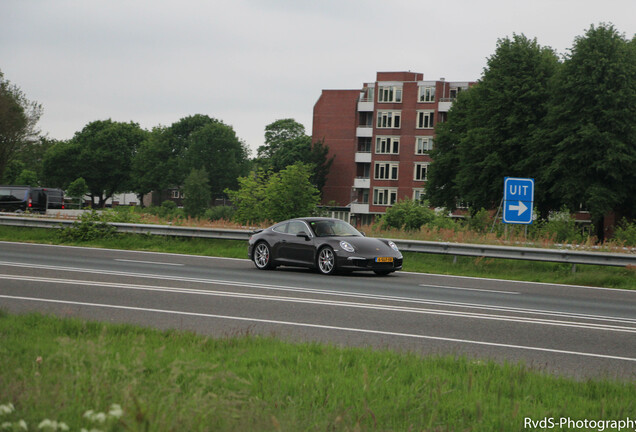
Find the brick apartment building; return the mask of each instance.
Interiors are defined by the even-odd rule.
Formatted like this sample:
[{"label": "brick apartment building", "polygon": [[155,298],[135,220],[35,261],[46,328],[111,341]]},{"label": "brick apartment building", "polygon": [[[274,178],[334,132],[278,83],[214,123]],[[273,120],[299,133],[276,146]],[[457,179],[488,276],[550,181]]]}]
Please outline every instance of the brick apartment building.
[{"label": "brick apartment building", "polygon": [[324,90],[314,107],[312,141],[323,140],[335,157],[323,192],[322,205],[334,204],[342,210],[338,216],[355,224],[371,223],[376,214],[381,214],[399,199],[408,198],[418,200],[424,194],[434,135],[434,125],[444,120],[457,93],[468,88],[471,82],[447,82],[442,78],[436,81],[424,80],[422,73],[406,72],[378,72],[376,82],[363,84],[362,89],[352,90]]}]

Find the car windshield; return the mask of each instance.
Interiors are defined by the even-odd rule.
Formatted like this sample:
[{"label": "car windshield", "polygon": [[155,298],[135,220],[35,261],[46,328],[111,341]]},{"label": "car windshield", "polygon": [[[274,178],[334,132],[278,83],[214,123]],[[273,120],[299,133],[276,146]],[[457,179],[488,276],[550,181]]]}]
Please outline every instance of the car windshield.
[{"label": "car windshield", "polygon": [[312,229],[317,237],[342,236],[362,236],[362,234],[349,224],[340,220],[321,220],[317,221],[314,221],[310,223]]}]

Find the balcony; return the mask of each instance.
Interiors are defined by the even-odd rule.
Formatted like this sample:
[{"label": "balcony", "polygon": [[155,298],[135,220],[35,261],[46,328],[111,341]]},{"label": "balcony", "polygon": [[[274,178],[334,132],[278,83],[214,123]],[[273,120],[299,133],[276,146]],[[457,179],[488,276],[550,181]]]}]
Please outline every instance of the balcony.
[{"label": "balcony", "polygon": [[355,153],[355,162],[358,163],[371,163],[371,160],[372,154],[369,150],[369,152],[363,152],[359,151]]},{"label": "balcony", "polygon": [[369,189],[370,187],[370,178],[368,177],[358,177],[354,179],[354,185],[353,187],[357,189]]},{"label": "balcony", "polygon": [[358,111],[361,112],[373,112],[374,110],[374,104],[373,99],[365,98],[361,97],[358,101]]},{"label": "balcony", "polygon": [[353,214],[368,214],[369,212],[369,205],[368,203],[364,204],[358,203],[351,203],[350,213]]},{"label": "balcony", "polygon": [[371,138],[373,135],[373,129],[372,125],[359,125],[356,130],[356,137],[360,137],[367,138],[365,137]]},{"label": "balcony", "polygon": [[448,112],[450,109],[452,105],[454,98],[441,98],[438,104],[438,111],[441,112]]}]

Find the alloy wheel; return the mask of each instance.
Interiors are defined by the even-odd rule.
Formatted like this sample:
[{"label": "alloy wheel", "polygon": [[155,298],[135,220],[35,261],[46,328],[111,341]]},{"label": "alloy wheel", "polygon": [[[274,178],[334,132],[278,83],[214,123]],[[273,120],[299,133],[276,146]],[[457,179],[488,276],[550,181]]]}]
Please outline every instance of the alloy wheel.
[{"label": "alloy wheel", "polygon": [[332,274],[335,270],[335,255],[332,249],[327,246],[320,251],[318,259],[318,267],[321,273],[326,274]]}]

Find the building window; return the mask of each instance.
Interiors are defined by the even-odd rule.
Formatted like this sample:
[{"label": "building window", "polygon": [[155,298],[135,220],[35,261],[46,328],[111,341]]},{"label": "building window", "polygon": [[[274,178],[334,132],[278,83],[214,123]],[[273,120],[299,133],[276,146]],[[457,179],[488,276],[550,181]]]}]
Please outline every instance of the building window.
[{"label": "building window", "polygon": [[458,95],[463,89],[462,87],[451,87],[449,93],[449,97],[454,100],[455,99],[456,99]]},{"label": "building window", "polygon": [[422,203],[425,199],[425,189],[421,188],[416,188],[418,189],[413,189],[413,199],[415,202]]},{"label": "building window", "polygon": [[414,176],[414,180],[417,181],[426,181],[427,179],[427,175],[429,163],[415,163]]},{"label": "building window", "polygon": [[374,178],[377,180],[398,180],[398,173],[399,163],[380,162],[376,162],[374,169]]},{"label": "building window", "polygon": [[421,102],[434,102],[435,100],[435,87],[430,87],[420,86],[419,89],[418,101]]},{"label": "building window", "polygon": [[400,128],[401,111],[378,111],[377,122],[377,128]]},{"label": "building window", "polygon": [[380,86],[378,90],[378,102],[398,103],[402,102],[402,86]]},{"label": "building window", "polygon": [[415,154],[421,155],[428,154],[433,148],[433,137],[416,137],[415,148]]},{"label": "building window", "polygon": [[397,189],[388,188],[374,188],[373,201],[373,205],[392,205],[396,203],[397,197]]},{"label": "building window", "polygon": [[417,111],[417,128],[422,129],[432,129],[434,126],[434,111],[430,110],[425,111]]},{"label": "building window", "polygon": [[399,137],[383,136],[377,136],[376,139],[376,151],[375,149],[376,154],[399,154]]}]

